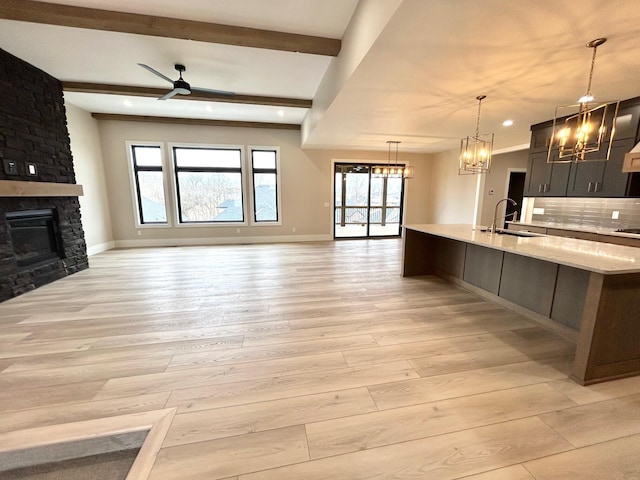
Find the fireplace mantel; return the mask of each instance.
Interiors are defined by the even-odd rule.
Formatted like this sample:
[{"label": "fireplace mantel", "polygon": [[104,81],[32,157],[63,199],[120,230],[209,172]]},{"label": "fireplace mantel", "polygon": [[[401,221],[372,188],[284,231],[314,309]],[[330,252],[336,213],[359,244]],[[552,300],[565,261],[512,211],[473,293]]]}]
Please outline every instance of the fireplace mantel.
[{"label": "fireplace mantel", "polygon": [[64,183],[42,182],[16,181],[6,180],[0,180],[0,197],[75,197],[84,195],[82,185]]}]

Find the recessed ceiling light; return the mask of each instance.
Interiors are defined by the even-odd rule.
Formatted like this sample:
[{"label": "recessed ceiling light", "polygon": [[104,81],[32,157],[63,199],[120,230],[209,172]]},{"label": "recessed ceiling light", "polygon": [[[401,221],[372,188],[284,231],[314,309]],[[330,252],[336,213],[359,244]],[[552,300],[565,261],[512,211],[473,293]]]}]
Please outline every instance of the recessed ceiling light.
[{"label": "recessed ceiling light", "polygon": [[511,126],[514,124],[514,121],[510,119],[507,119],[501,124],[506,127]]},{"label": "recessed ceiling light", "polygon": [[283,117],[284,115],[284,111],[282,110],[278,110],[277,112],[278,116]]},{"label": "recessed ceiling light", "polygon": [[130,100],[126,99],[128,100],[124,100],[123,103],[126,107],[130,107],[134,105],[133,104]]},{"label": "recessed ceiling light", "polygon": [[213,108],[209,105],[206,106],[206,111],[209,112],[213,112]]}]

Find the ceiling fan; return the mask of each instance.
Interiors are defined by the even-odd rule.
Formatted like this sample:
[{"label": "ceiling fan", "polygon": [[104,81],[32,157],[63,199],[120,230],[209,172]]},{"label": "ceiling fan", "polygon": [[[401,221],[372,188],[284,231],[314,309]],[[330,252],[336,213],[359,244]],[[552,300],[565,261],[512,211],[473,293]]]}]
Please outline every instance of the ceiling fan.
[{"label": "ceiling fan", "polygon": [[166,100],[171,98],[178,94],[185,95],[189,95],[192,91],[208,93],[227,96],[234,96],[235,92],[202,88],[195,87],[191,87],[190,84],[183,79],[182,74],[187,68],[181,64],[175,64],[174,67],[179,73],[179,78],[175,81],[154,69],[146,64],[139,63],[137,64],[154,74],[173,84],[173,89],[163,96],[158,98],[158,100]]}]

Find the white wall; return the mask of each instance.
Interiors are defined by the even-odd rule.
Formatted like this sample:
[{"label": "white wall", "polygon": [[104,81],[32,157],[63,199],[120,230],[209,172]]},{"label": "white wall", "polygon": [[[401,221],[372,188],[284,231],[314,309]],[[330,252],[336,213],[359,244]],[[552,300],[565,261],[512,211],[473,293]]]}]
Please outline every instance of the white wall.
[{"label": "white wall", "polygon": [[[509,173],[512,169],[526,171],[528,159],[528,150],[521,150],[512,152],[495,155],[492,158],[492,163],[491,170],[486,176],[483,192],[482,213],[479,223],[483,225],[490,225],[493,219],[496,202],[501,199],[507,197]],[[505,211],[505,206],[504,204],[499,207],[499,215],[504,215]]]},{"label": "white wall", "polygon": [[[300,145],[300,132],[270,129],[176,125],[119,121],[99,121],[103,160],[110,166],[105,172],[114,238],[119,247],[204,244],[331,240],[332,236],[332,217],[331,162],[336,159],[352,159],[386,161],[388,152],[316,150],[301,150]],[[236,226],[207,225],[136,228],[135,213],[125,141],[265,146],[275,146],[280,148],[282,214],[282,225]],[[408,223],[425,223],[427,218],[426,201],[430,176],[430,168],[427,155],[401,154],[398,160],[407,161],[415,166],[416,178],[407,181],[413,183],[407,188],[406,213]]]},{"label": "white wall", "polygon": [[98,123],[88,112],[67,103],[66,112],[72,154],[74,159],[74,166],[76,177],[76,183],[83,185],[85,195],[79,198],[82,218],[82,223],[89,256],[113,248],[114,245],[105,175],[98,128]]},{"label": "white wall", "polygon": [[[300,132],[266,129],[175,125],[113,121],[97,121],[83,110],[68,104],[67,115],[78,184],[84,184],[85,196],[80,199],[86,238],[90,253],[96,253],[112,247],[236,243],[328,240],[332,239],[332,160],[386,161],[387,151],[317,150],[300,148]],[[133,141],[276,146],[281,150],[282,226],[240,226],[240,234],[236,233],[237,226],[177,226],[166,228],[136,228],[134,207],[126,147],[126,140]],[[435,223],[473,223],[476,208],[478,213],[477,223],[485,225],[497,197],[488,195],[489,188],[501,193],[504,188],[508,168],[526,168],[526,151],[495,156],[490,175],[458,175],[458,150],[452,150],[434,155],[400,153],[399,160],[415,165],[415,178],[406,181],[405,224]],[[475,197],[479,188],[480,194],[477,202]]]},{"label": "white wall", "polygon": [[342,39],[342,46],[339,55],[332,60],[318,88],[313,101],[313,106],[308,112],[303,121],[301,135],[303,145],[307,143],[315,127],[319,123],[342,88],[358,66],[402,2],[402,0],[360,0]]},{"label": "white wall", "polygon": [[484,175],[458,175],[459,157],[459,150],[451,150],[434,155],[432,161],[428,219],[430,223],[455,224],[473,224],[476,207],[480,212],[481,206],[476,204],[476,195],[480,185],[481,190],[484,182]]}]

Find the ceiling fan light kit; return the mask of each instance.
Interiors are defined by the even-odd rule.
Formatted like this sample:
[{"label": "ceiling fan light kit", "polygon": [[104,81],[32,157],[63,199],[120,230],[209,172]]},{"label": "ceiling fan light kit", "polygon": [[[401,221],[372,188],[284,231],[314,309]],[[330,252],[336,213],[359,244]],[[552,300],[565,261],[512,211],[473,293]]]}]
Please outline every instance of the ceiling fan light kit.
[{"label": "ceiling fan light kit", "polygon": [[175,64],[174,67],[179,73],[179,78],[175,81],[146,64],[138,63],[138,65],[173,85],[173,89],[166,94],[158,98],[158,100],[167,100],[177,95],[189,95],[193,91],[212,94],[213,95],[234,96],[235,92],[220,90],[193,87],[183,79],[182,73],[187,70],[183,64]]},{"label": "ceiling fan light kit", "polygon": [[597,48],[606,42],[606,38],[598,38],[587,43],[586,47],[593,49],[591,64],[586,93],[578,99],[577,104],[556,107],[554,115],[551,140],[549,144],[547,163],[563,163],[593,161],[605,161],[609,159],[615,131],[615,122],[619,107],[619,101],[594,102],[594,97],[591,92],[591,88]]}]

